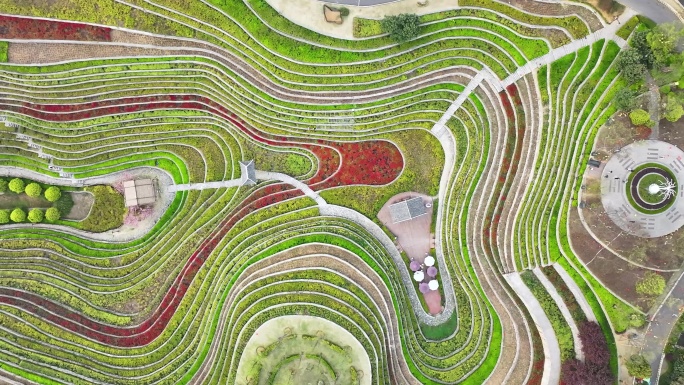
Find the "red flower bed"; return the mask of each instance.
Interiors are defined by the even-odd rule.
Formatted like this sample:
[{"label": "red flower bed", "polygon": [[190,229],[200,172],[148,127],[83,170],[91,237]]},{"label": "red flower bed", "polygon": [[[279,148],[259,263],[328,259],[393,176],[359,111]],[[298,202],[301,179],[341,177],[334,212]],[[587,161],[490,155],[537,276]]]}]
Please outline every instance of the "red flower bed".
[{"label": "red flower bed", "polygon": [[485,251],[495,257],[498,257],[497,241],[498,233],[498,228],[505,202],[507,198],[508,191],[517,172],[519,162],[521,157],[522,145],[525,135],[525,116],[521,101],[519,97],[516,85],[509,85],[506,90],[500,93],[500,99],[506,115],[508,129],[504,152],[498,177],[495,187],[494,196],[499,196],[498,200],[490,202],[483,225],[482,235],[485,240],[490,240],[484,242]]},{"label": "red flower bed", "polygon": [[58,121],[81,120],[100,116],[160,109],[186,109],[206,111],[222,117],[230,122],[255,140],[270,145],[304,148],[312,152],[319,160],[319,169],[313,177],[305,182],[319,189],[353,184],[382,185],[389,183],[398,177],[403,167],[403,159],[397,147],[390,142],[374,140],[359,142],[351,142],[338,143],[317,139],[315,143],[303,143],[284,137],[278,137],[260,132],[250,127],[224,107],[205,97],[196,95],[160,95],[162,96],[134,97],[69,105],[48,105],[24,103],[20,106],[14,105],[9,101],[5,109],[32,116],[43,120]]},{"label": "red flower bed", "polygon": [[[307,182],[317,189],[350,184],[385,184],[395,180],[403,167],[403,158],[395,145],[386,141],[367,141],[356,143],[336,143],[320,140],[315,143],[298,143],[283,137],[275,138],[249,127],[226,109],[207,99],[199,96],[172,96],[129,98],[111,101],[96,102],[73,105],[37,105],[26,103],[20,106],[5,104],[3,108],[42,119],[54,121],[67,121],[125,112],[135,112],[144,110],[176,108],[206,110],[223,117],[257,141],[273,145],[298,147],[307,149],[316,155],[320,162],[318,172]],[[172,317],[198,271],[219,242],[238,221],[250,212],[284,200],[303,195],[301,191],[286,184],[279,183],[269,185],[257,190],[240,204],[198,248],[190,257],[179,275],[172,284],[154,313],[143,323],[127,328],[106,325],[87,318],[61,305],[34,294],[0,288],[0,302],[12,304],[72,331],[106,344],[123,347],[141,346],[149,343],[160,335]]]},{"label": "red flower bed", "polygon": [[0,39],[34,39],[57,40],[98,41],[111,41],[111,28],[95,26],[79,23],[65,22],[61,21],[36,19],[31,18],[0,15]]}]

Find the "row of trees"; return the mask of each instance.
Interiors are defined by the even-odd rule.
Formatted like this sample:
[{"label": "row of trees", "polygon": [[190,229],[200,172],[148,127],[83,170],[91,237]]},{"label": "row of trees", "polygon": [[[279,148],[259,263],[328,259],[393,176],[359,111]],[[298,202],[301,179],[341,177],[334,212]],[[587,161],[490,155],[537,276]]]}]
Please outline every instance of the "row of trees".
[{"label": "row of trees", "polygon": [[[18,194],[24,193],[31,197],[39,197],[43,193],[43,189],[40,184],[33,182],[26,184],[21,178],[15,178],[8,181],[0,178],[0,193],[10,192]],[[56,186],[51,186],[44,190],[44,198],[50,202],[56,202],[61,196],[61,190]]]},{"label": "row of trees", "polygon": [[22,208],[16,208],[10,212],[10,210],[0,210],[0,224],[5,224],[10,222],[19,223],[25,222],[27,220],[32,223],[38,223],[46,220],[50,222],[54,222],[60,219],[61,214],[58,208],[54,207],[51,207],[44,211],[41,209],[35,208],[28,211],[28,215]]}]

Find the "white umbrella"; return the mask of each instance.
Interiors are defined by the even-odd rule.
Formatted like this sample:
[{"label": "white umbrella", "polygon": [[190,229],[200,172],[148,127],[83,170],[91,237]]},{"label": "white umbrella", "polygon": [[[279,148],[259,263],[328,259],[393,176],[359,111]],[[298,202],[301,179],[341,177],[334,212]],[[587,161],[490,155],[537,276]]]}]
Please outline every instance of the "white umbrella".
[{"label": "white umbrella", "polygon": [[439,284],[437,280],[430,280],[428,284],[430,290],[437,290],[439,288]]},{"label": "white umbrella", "polygon": [[423,281],[424,277],[424,273],[421,271],[416,271],[414,274],[414,280],[418,282]]},{"label": "white umbrella", "polygon": [[435,260],[433,256],[427,256],[424,261],[425,265],[428,266],[433,266],[435,264]]}]

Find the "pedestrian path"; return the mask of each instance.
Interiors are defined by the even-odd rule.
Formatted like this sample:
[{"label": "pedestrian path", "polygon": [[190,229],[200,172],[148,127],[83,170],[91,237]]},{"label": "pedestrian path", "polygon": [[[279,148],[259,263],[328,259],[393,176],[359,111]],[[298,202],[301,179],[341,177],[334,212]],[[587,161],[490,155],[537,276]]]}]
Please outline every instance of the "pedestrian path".
[{"label": "pedestrian path", "polygon": [[500,92],[517,81],[525,76],[534,72],[541,67],[549,64],[567,55],[589,46],[600,40],[612,40],[622,48],[626,46],[627,42],[616,35],[617,31],[636,14],[633,10],[627,9],[617,20],[601,29],[581,39],[574,40],[567,44],[553,49],[548,53],[524,64],[503,80],[498,79],[494,73],[488,67],[484,67],[470,82],[462,92],[433,127],[431,131],[435,136],[439,137],[446,128],[446,124],[453,115],[474,90],[485,80],[495,91]]},{"label": "pedestrian path", "polygon": [[[303,192],[308,197],[314,200],[320,207],[328,204],[318,193],[314,191],[308,186],[302,182],[288,175],[281,173],[256,170],[255,174],[258,180],[277,180],[289,184]],[[168,186],[168,191],[173,192],[193,190],[215,189],[222,188],[239,187],[243,185],[243,180],[238,178],[229,180],[187,184],[178,184]]]},{"label": "pedestrian path", "polygon": [[243,183],[241,179],[233,179],[231,180],[220,181],[212,182],[196,183],[190,184],[181,184],[171,185],[167,188],[169,192],[173,192],[193,190],[215,189],[224,188],[235,187],[239,187]]},{"label": "pedestrian path", "polygon": [[561,356],[557,338],[550,322],[537,300],[529,289],[522,280],[517,272],[504,275],[504,277],[508,283],[524,303],[539,331],[542,342],[545,359],[544,364],[544,368],[541,383],[543,385],[556,385],[560,383]]},{"label": "pedestrian path", "polygon": [[440,313],[436,315],[431,315],[426,312],[419,299],[415,288],[416,286],[406,266],[405,258],[399,252],[394,243],[385,232],[374,222],[362,214],[354,210],[345,207],[329,204],[324,206],[320,207],[320,214],[324,216],[329,216],[343,218],[351,221],[362,227],[381,243],[383,247],[390,255],[394,261],[403,283],[406,286],[408,297],[414,312],[419,321],[424,324],[434,326],[440,325],[448,321],[455,309],[456,300],[450,273],[441,275],[442,285],[445,300],[444,305],[444,310]]}]

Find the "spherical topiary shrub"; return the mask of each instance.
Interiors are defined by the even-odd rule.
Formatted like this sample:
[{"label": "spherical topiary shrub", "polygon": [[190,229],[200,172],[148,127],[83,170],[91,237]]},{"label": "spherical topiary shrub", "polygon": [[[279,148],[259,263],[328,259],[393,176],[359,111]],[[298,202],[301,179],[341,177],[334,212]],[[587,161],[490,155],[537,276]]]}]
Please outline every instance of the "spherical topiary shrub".
[{"label": "spherical topiary shrub", "polygon": [[40,185],[36,183],[29,183],[25,188],[25,193],[30,196],[33,197],[37,197],[41,195],[42,191],[42,189]]},{"label": "spherical topiary shrub", "polygon": [[44,217],[44,212],[40,209],[34,208],[29,211],[28,216],[29,221],[33,223],[38,223],[42,221]]},{"label": "spherical topiary shrub", "polygon": [[0,210],[0,224],[5,224],[9,222],[10,220],[10,214],[9,210]]},{"label": "spherical topiary shrub", "polygon": [[10,181],[8,186],[9,186],[10,191],[11,191],[18,194],[23,192],[25,187],[25,183],[21,179],[17,178],[15,178]]},{"label": "spherical topiary shrub", "polygon": [[11,220],[16,223],[24,222],[26,219],[26,213],[20,208],[16,208],[11,212],[10,217]]},{"label": "spherical topiary shrub", "polygon": [[8,188],[8,184],[7,180],[3,179],[0,178],[0,193],[4,193],[7,192]]},{"label": "spherical topiary shrub", "polygon": [[61,196],[61,192],[59,188],[55,186],[51,186],[45,190],[44,195],[47,200],[51,202],[54,202],[58,200]]},{"label": "spherical topiary shrub", "polygon": [[59,210],[55,207],[51,207],[46,210],[45,214],[45,218],[47,221],[54,222],[58,220],[59,220],[61,215]]}]

